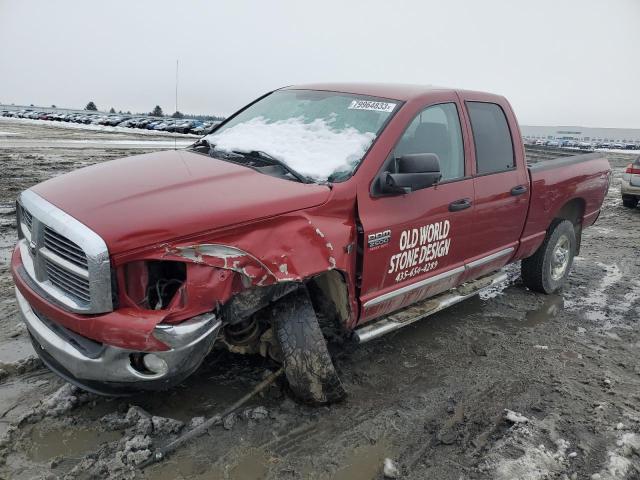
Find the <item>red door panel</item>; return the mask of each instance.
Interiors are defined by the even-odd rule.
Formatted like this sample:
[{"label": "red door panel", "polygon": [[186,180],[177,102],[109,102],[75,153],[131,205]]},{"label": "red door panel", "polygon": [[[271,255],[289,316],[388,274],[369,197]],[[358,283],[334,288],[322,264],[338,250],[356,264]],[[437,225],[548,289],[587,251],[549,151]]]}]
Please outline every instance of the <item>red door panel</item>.
[{"label": "red door panel", "polygon": [[468,252],[466,242],[470,241],[473,231],[474,198],[473,183],[469,170],[468,139],[460,118],[460,106],[456,95],[441,101],[418,109],[401,135],[383,169],[394,169],[391,160],[414,154],[427,153],[438,155],[442,181],[434,186],[402,195],[375,196],[369,191],[358,191],[358,211],[363,232],[362,273],[360,293],[361,311],[360,322],[386,314],[422,299],[452,288],[459,283],[465,272],[464,265]]},{"label": "red door panel", "polygon": [[473,207],[453,212],[449,211],[449,204],[465,198],[473,199],[473,180],[467,179],[414,192],[408,195],[370,199],[359,204],[360,214],[365,241],[361,293],[362,311],[361,322],[396,310],[419,300],[449,289],[459,282],[464,272],[464,263],[467,256],[467,240],[471,238],[473,227]]},{"label": "red door panel", "polygon": [[[516,195],[511,194],[511,189],[521,185],[529,185],[522,178],[522,172],[518,170],[482,176],[474,178],[475,205],[473,241],[469,245],[469,265],[467,278],[472,278],[494,270],[506,264],[517,248],[523,230],[528,208],[529,192]],[[497,252],[502,254],[492,258]]]},{"label": "red door panel", "polygon": [[518,247],[526,219],[529,203],[529,178],[525,163],[523,150],[518,126],[510,106],[506,100],[498,98],[493,102],[488,102],[483,98],[472,92],[462,92],[461,96],[464,102],[464,116],[467,129],[471,134],[473,145],[472,154],[475,175],[473,180],[475,194],[474,231],[469,245],[467,271],[465,280],[474,278],[502,267],[511,259]]}]

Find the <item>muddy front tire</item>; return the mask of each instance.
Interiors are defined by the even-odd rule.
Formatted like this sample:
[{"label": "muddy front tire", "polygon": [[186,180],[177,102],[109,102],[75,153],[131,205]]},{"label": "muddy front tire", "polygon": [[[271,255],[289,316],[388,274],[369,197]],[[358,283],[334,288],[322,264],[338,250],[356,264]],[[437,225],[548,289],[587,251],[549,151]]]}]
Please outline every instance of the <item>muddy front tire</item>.
[{"label": "muddy front tire", "polygon": [[555,292],[563,286],[570,272],[576,249],[576,236],[573,224],[567,220],[557,220],[552,225],[543,243],[533,256],[522,260],[521,267],[522,280],[529,289],[539,292],[549,294]]},{"label": "muddy front tire", "polygon": [[335,402],[344,398],[346,393],[336,372],[326,345],[325,339],[319,326],[308,292],[303,287],[274,303],[272,310],[276,335],[282,351],[285,373],[290,389],[297,399],[305,403],[317,405]]}]

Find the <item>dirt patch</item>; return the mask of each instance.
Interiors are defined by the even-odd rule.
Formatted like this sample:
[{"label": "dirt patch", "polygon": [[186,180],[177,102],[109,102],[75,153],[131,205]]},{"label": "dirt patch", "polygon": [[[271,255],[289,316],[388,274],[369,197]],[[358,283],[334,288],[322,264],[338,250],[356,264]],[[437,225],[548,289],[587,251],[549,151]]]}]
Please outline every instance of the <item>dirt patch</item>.
[{"label": "dirt patch", "polygon": [[[317,409],[300,406],[287,397],[280,384],[194,443],[187,445],[165,461],[142,472],[136,467],[156,448],[230,404],[262,379],[266,365],[261,359],[214,353],[193,377],[169,392],[113,400],[83,393],[64,384],[34,359],[24,328],[20,328],[7,264],[16,238],[14,197],[22,190],[45,179],[85,165],[140,152],[121,147],[49,148],[44,142],[31,148],[0,148],[3,174],[0,178],[0,388],[0,476],[13,479],[50,478],[267,479],[383,478],[385,458],[397,467],[400,478],[420,479],[567,478],[631,479],[640,477],[640,329],[640,269],[636,254],[640,209],[628,210],[621,205],[619,179],[629,156],[609,154],[615,177],[596,227],[587,230],[568,285],[559,295],[545,296],[528,291],[519,282],[517,265],[508,271],[512,282],[360,348],[352,345],[339,349],[335,361],[349,395],[344,403]],[[117,140],[119,133],[89,132],[0,123],[0,130],[13,133],[12,138]]]}]

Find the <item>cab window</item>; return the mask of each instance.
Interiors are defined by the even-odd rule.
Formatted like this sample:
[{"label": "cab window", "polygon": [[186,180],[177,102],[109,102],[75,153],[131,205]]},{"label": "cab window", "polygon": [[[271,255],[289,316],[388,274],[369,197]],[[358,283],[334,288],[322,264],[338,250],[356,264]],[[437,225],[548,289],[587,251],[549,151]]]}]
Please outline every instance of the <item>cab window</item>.
[{"label": "cab window", "polygon": [[500,172],[515,168],[514,153],[511,134],[506,117],[501,107],[495,103],[473,102],[466,102],[467,108],[469,113],[475,146],[477,171],[480,175]]},{"label": "cab window", "polygon": [[445,181],[464,177],[464,150],[459,117],[455,103],[445,103],[428,107],[417,115],[403,134],[395,150],[396,157],[408,154],[423,153],[435,153],[439,158],[442,177],[441,181]]}]

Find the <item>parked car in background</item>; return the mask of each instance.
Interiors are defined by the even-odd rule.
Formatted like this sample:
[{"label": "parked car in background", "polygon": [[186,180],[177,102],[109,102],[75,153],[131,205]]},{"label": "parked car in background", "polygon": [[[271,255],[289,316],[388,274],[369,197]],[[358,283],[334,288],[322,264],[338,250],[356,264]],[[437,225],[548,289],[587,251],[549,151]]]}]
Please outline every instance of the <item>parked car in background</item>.
[{"label": "parked car in background", "polygon": [[204,123],[191,129],[191,133],[194,134],[199,135],[203,135],[209,133],[209,129],[211,128],[211,124],[209,123]]},{"label": "parked car in background", "polygon": [[622,176],[621,183],[621,192],[623,205],[628,208],[636,208],[640,198],[640,155],[635,160],[635,161],[627,165],[626,169]]},{"label": "parked car in background", "polygon": [[176,119],[168,117],[161,118],[127,114],[107,114],[96,112],[43,111],[31,109],[21,109],[11,110],[5,109],[0,112],[0,117],[29,119],[46,121],[109,126],[116,126],[128,128],[137,128],[186,134],[202,135],[207,133],[216,122],[187,118]]}]

